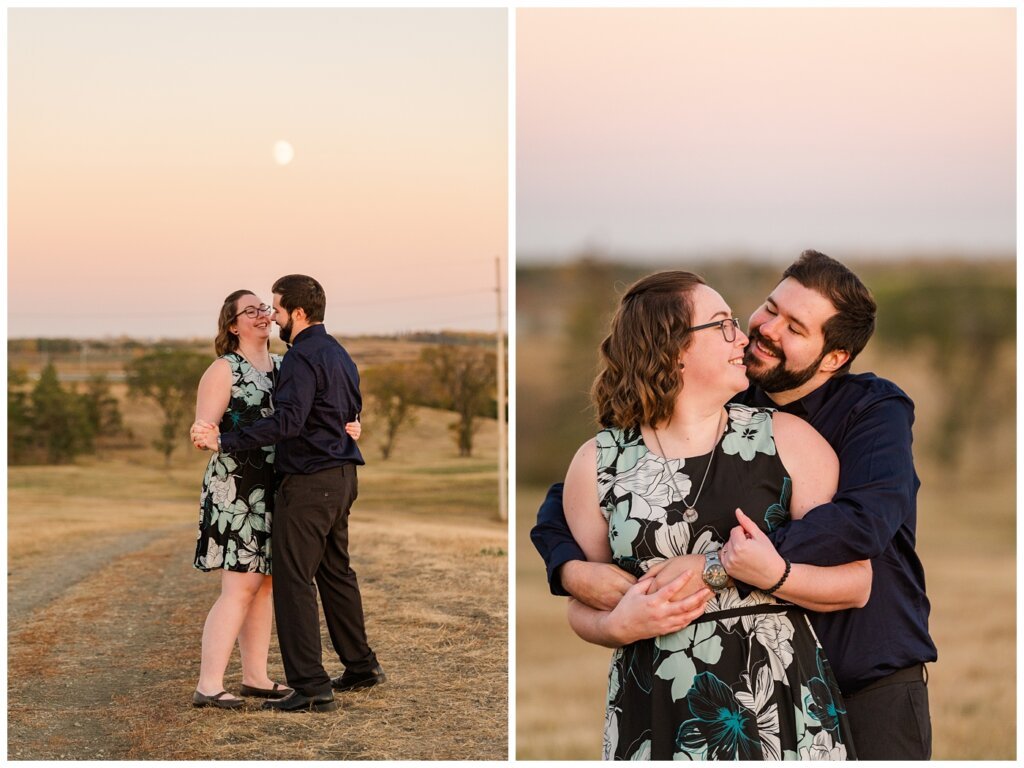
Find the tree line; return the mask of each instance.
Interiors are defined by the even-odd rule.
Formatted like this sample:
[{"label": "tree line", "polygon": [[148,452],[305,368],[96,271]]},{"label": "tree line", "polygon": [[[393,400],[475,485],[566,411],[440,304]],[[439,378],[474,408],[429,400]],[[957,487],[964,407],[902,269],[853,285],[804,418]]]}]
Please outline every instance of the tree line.
[{"label": "tree line", "polygon": [[[383,460],[392,456],[401,431],[415,423],[415,409],[421,406],[453,411],[456,417],[449,428],[460,456],[471,456],[481,417],[494,417],[496,406],[496,355],[477,345],[447,344],[424,349],[417,361],[382,364],[364,371],[362,382],[364,404],[381,430],[379,445]],[[77,384],[61,385],[55,365],[48,363],[33,386],[24,372],[10,366],[8,373],[8,460],[10,464],[58,464],[72,462],[77,455],[95,453],[98,437],[131,436],[109,382],[102,373],[90,377],[80,392]],[[194,415],[195,396],[200,378],[210,363],[208,356],[183,348],[152,351],[124,364],[129,397],[147,401],[158,409],[162,417],[159,434],[152,444],[169,466],[173,452],[182,445]]]}]

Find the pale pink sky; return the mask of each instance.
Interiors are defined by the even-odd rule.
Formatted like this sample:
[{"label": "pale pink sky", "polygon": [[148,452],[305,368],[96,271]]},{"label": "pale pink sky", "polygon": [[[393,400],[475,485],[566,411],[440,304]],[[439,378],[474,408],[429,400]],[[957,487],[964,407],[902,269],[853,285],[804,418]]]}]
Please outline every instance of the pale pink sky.
[{"label": "pale pink sky", "polygon": [[[268,299],[273,279],[290,272],[307,272],[322,281],[328,296],[327,327],[338,334],[448,328],[493,330],[496,322],[495,260],[507,250],[507,23],[504,9],[412,10],[313,9],[309,10],[12,9],[9,13],[9,297],[9,335],[211,336],[222,297],[244,287]],[[292,143],[295,158],[286,167],[275,164],[272,149],[279,139]]]},{"label": "pale pink sky", "polygon": [[1012,255],[1015,247],[1016,94],[1015,17],[1014,9],[523,9],[517,13],[517,257],[566,258],[589,246],[617,255],[713,254],[730,250],[787,261],[811,246],[835,256],[933,250]]}]

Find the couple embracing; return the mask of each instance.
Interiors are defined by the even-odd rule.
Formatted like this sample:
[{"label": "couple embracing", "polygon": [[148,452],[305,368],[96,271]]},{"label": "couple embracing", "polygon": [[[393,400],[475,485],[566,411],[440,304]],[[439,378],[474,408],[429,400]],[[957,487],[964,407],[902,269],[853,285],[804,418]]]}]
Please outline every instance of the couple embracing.
[{"label": "couple embracing", "polygon": [[856,274],[823,254],[807,250],[750,318],[746,335],[723,297],[690,272],[664,272],[642,279],[626,290],[601,349],[601,369],[591,392],[602,430],[579,449],[562,486],[551,488],[531,535],[545,561],[553,593],[570,594],[569,623],[584,640],[615,648],[609,676],[604,752],[607,759],[929,759],[932,747],[924,664],[937,659],[929,632],[924,573],[915,551],[917,478],[911,452],[913,403],[894,383],[848,369],[874,332],[876,304]]},{"label": "couple embracing", "polygon": [[[250,291],[236,291],[226,298],[219,316],[215,360],[201,379],[191,439],[196,447],[214,451],[204,477],[199,531],[194,566],[201,571],[221,571],[221,592],[204,625],[200,676],[192,705],[236,710],[245,702],[225,690],[223,676],[237,639],[242,662],[241,696],[266,699],[262,708],[290,712],[336,710],[333,692],[369,687],[385,681],[385,675],[367,641],[358,582],[348,556],[348,516],[358,491],[356,467],[365,463],[357,446],[361,400],[357,368],[347,352],[323,326],[326,298],[320,283],[306,275],[287,275],[272,286],[273,306],[269,307]],[[317,591],[320,595],[331,641],[346,670],[332,680],[323,667]],[[273,608],[288,687],[270,680],[267,669]],[[289,349],[283,358],[268,352],[272,317]]]}]

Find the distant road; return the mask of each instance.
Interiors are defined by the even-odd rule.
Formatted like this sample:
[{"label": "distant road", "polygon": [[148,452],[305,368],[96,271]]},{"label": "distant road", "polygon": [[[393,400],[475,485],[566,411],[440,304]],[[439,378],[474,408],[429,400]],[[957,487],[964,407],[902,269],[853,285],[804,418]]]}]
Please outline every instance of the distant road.
[{"label": "distant road", "polygon": [[[69,372],[62,372],[58,371],[58,380],[62,382],[82,382],[87,381],[95,373]],[[117,370],[115,371],[102,371],[108,381],[113,382],[123,382],[127,379],[123,370]],[[41,377],[39,371],[31,371],[27,374],[29,379],[35,381]]]}]

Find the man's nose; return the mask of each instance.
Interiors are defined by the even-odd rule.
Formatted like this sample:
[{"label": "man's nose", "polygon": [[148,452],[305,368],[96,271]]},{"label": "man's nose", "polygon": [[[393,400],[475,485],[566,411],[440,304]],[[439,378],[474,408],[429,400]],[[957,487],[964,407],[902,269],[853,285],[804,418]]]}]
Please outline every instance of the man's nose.
[{"label": "man's nose", "polygon": [[778,339],[778,335],[779,324],[782,319],[778,316],[769,316],[757,325],[757,329],[759,333],[774,340]]}]

